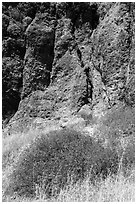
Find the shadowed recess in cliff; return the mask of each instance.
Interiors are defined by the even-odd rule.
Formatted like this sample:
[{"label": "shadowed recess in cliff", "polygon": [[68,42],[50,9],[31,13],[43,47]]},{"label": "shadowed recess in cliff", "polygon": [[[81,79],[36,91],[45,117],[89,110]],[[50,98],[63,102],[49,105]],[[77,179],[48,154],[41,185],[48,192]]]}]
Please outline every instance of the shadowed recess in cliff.
[{"label": "shadowed recess in cliff", "polygon": [[55,32],[53,35],[53,40],[52,44],[51,41],[50,36],[48,39],[48,36],[46,40],[45,37],[46,36],[41,37],[40,41],[38,43],[37,41],[37,45],[34,49],[34,55],[38,61],[39,61],[43,64],[46,64],[48,71],[50,71],[51,73],[52,69],[52,65],[54,58],[54,46],[55,36]]},{"label": "shadowed recess in cliff", "polygon": [[[4,123],[6,122],[7,123],[10,118],[14,115],[18,108],[19,103],[21,99],[20,94],[21,94],[22,82],[23,76],[22,78],[23,66],[23,62],[18,59],[13,59],[10,57],[5,57],[4,59],[3,57],[2,75],[3,75],[2,82],[2,109],[3,119],[6,120]],[[10,79],[12,78],[13,80]]]},{"label": "shadowed recess in cliff", "polygon": [[69,2],[67,6],[66,16],[71,19],[72,23],[72,34],[74,33],[75,29],[76,28],[80,28],[83,24],[87,24],[88,25],[90,29],[94,30],[97,26],[99,22],[99,15],[97,11],[98,8],[96,3],[92,3],[92,4],[88,2],[82,3],[84,2],[77,2],[73,3]]}]

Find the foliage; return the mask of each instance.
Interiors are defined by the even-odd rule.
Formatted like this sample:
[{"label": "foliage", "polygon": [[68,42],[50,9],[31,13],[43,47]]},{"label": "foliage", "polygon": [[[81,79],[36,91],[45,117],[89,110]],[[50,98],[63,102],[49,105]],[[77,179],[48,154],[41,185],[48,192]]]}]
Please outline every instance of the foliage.
[{"label": "foliage", "polygon": [[52,190],[52,186],[56,187],[56,193],[59,193],[67,181],[68,175],[73,175],[74,179],[74,182],[84,179],[87,172],[91,172],[91,179],[93,183],[96,176],[101,173],[105,178],[109,172],[116,173],[118,168],[118,158],[117,153],[108,149],[104,149],[100,144],[95,142],[90,136],[86,136],[80,133],[73,130],[67,129],[62,130],[54,131],[47,134],[42,134],[37,137],[34,141],[21,150],[14,165],[13,166],[13,170],[9,178],[10,181],[5,193],[10,195],[16,192],[19,196],[34,197],[35,195],[35,187],[43,181],[43,185],[47,196],[51,196]]},{"label": "foliage", "polygon": [[123,172],[127,173],[126,172],[127,168],[131,168],[132,164],[134,167],[135,163],[135,109],[124,105],[125,106],[122,105],[117,107],[114,106],[111,110],[111,111],[107,113],[107,115],[103,118],[102,123],[95,134],[96,134],[96,137],[100,138],[102,141],[102,143],[106,143],[106,146],[108,146],[115,151],[117,151],[119,158],[122,158],[122,164]]},{"label": "foliage", "polygon": [[[90,181],[90,175],[87,176],[83,181],[84,182],[78,182],[74,185],[70,182],[68,186],[65,187],[60,193],[58,197],[52,200],[52,201],[61,202],[107,202],[130,202],[135,200],[135,190],[134,181],[130,178],[134,177],[134,172],[131,172],[129,178],[125,178],[119,173],[116,177],[108,176],[106,180],[104,180],[100,178],[100,180],[97,179],[95,185],[92,185]],[[41,201],[45,199],[43,193],[39,199],[39,201],[41,197]]]},{"label": "foliage", "polygon": [[105,180],[101,178],[96,180],[95,184],[93,185],[90,181],[90,175],[87,175],[85,179],[81,182],[79,181],[74,184],[73,182],[73,178],[68,177],[68,181],[66,186],[62,189],[57,197],[53,197],[49,199],[48,200],[42,185],[38,186],[37,187],[36,195],[33,199],[22,197],[17,195],[13,198],[14,197],[6,197],[6,202],[14,201],[15,202],[134,202],[135,200],[135,189],[134,180],[135,174],[134,170],[128,175],[131,175],[127,178],[123,177],[122,172],[118,173],[115,177],[109,176],[108,176],[106,180]]}]

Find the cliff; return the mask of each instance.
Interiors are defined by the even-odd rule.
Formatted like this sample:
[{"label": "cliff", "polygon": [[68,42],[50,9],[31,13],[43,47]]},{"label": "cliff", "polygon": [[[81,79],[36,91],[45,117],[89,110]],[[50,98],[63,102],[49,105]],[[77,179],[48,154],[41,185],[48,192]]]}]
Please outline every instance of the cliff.
[{"label": "cliff", "polygon": [[37,126],[37,123],[47,125],[52,123],[61,125],[63,120],[67,121],[76,120],[82,108],[85,110],[85,114],[90,111],[93,119],[96,120],[108,110],[118,106],[125,106],[134,107],[134,94],[135,86],[134,71],[135,59],[134,55],[135,51],[135,3],[52,3],[8,3],[4,2],[3,7],[2,25],[3,31],[3,119],[9,132],[16,131],[22,131],[31,125]]},{"label": "cliff", "polygon": [[[2,77],[3,137],[3,201],[49,201],[58,200],[58,196],[63,195],[63,200],[70,187],[75,195],[73,201],[80,200],[93,202],[94,188],[96,200],[104,195],[103,201],[134,201],[135,137],[135,14],[135,3],[131,2],[96,3],[88,2],[36,3],[3,2],[2,29],[3,33],[2,40],[2,49],[3,58]],[[79,196],[75,194],[74,184],[78,184],[77,189]]]}]

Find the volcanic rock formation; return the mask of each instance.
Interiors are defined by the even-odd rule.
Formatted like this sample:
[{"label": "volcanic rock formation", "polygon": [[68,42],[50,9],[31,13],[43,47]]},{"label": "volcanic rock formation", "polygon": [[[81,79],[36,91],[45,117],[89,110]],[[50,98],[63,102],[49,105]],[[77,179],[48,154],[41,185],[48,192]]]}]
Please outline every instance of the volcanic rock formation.
[{"label": "volcanic rock formation", "polygon": [[135,4],[130,2],[122,3],[82,3],[78,2],[60,3],[8,3],[4,2],[3,7],[2,25],[3,37],[3,124],[7,124],[8,131],[22,131],[33,123],[37,118],[44,119],[46,125],[50,120],[57,123],[64,118],[71,118],[77,116],[82,107],[86,105],[92,112],[93,118],[99,118],[103,113],[103,111],[110,109],[114,106],[120,104],[125,104],[134,108],[134,97],[135,83],[134,74],[135,70],[134,66],[135,41]]}]

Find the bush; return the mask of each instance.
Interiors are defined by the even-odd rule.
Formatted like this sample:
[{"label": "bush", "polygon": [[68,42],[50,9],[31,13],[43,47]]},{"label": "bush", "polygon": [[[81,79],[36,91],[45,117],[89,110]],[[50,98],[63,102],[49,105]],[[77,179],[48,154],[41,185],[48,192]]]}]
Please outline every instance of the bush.
[{"label": "bush", "polygon": [[122,170],[125,175],[127,171],[135,165],[135,109],[129,106],[122,105],[117,107],[113,107],[106,115],[103,119],[101,124],[95,134],[96,134],[96,138],[99,138],[102,142],[102,144],[106,142],[108,147],[110,148],[117,152],[119,156],[119,160],[121,160]]},{"label": "bush", "polygon": [[21,150],[15,163],[13,167],[11,175],[9,177],[10,181],[8,186],[5,192],[5,195],[12,195],[16,192],[18,196],[35,197],[36,186],[42,185],[45,192],[44,193],[48,196],[54,195],[53,188],[56,189],[56,193],[57,195],[67,182],[68,175],[73,175],[73,181],[83,180],[87,172],[90,172],[91,176],[91,181],[94,182],[96,175],[102,174],[107,177],[108,172],[116,173],[118,166],[118,158],[117,154],[109,149],[105,149],[100,145],[96,142],[89,136],[82,135],[81,133],[74,130],[68,129],[63,129],[61,130],[55,131],[45,134],[44,133],[37,137],[33,142],[23,149]]}]

